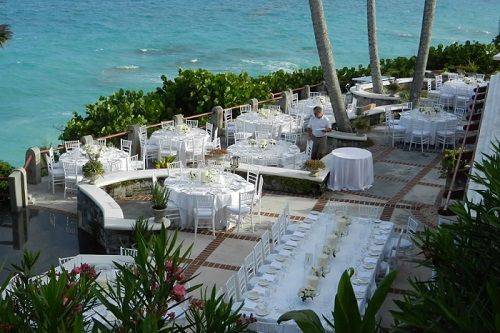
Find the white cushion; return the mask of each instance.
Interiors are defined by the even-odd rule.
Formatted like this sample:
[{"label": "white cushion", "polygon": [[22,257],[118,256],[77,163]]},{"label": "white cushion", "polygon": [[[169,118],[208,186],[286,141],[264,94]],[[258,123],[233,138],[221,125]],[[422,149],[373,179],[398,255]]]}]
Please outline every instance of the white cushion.
[{"label": "white cushion", "polygon": [[211,217],[213,213],[213,210],[210,208],[195,208],[194,211],[195,215],[199,217]]}]

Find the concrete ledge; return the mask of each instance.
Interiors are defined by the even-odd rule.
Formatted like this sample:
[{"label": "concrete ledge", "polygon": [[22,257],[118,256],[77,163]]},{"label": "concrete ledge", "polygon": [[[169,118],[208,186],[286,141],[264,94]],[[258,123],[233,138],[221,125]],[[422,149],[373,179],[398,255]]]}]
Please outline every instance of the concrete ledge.
[{"label": "concrete ledge", "polygon": [[[385,94],[377,94],[367,91],[367,90],[372,88],[372,83],[366,83],[364,84],[359,84],[355,86],[350,88],[350,91],[353,95],[358,101],[358,106],[362,106],[370,103],[374,103],[378,105],[394,104],[400,101],[400,98],[396,96],[392,96]],[[395,81],[399,84],[407,84],[412,82],[412,78],[402,78]],[[391,84],[387,81],[383,81],[383,86]],[[368,103],[364,103],[365,100]]]}]

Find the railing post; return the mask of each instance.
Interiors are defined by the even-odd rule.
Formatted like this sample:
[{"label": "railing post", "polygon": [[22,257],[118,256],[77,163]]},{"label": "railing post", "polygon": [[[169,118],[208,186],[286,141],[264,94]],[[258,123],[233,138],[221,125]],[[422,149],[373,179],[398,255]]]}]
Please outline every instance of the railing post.
[{"label": "railing post", "polygon": [[25,165],[27,176],[27,180],[29,184],[39,184],[41,181],[41,155],[39,147],[31,147],[26,151],[25,160],[27,163],[29,159],[29,164]]},{"label": "railing post", "polygon": [[299,94],[300,99],[306,99],[310,98],[310,87],[309,85],[305,85],[303,89],[300,92],[300,96]]},{"label": "railing post", "polygon": [[223,120],[223,115],[224,109],[220,106],[215,106],[212,108],[211,123],[213,124],[214,128],[218,128],[218,132],[219,136],[222,134],[223,128],[223,124],[224,118]]},{"label": "railing post", "polygon": [[291,90],[287,90],[282,92],[280,102],[279,100],[279,105],[280,105],[283,112],[287,113],[290,108],[291,108],[292,96],[293,94]]},{"label": "railing post", "polygon": [[22,168],[13,170],[11,174],[8,176],[8,180],[11,212],[19,212],[23,208],[27,206],[28,197],[27,190],[27,177],[26,170]]},{"label": "railing post", "polygon": [[92,145],[94,140],[92,136],[93,135],[86,135],[84,136],[80,139],[80,140],[83,146],[84,145]]},{"label": "railing post", "polygon": [[175,125],[179,125],[184,123],[184,118],[182,114],[177,114],[173,116],[173,118]]},{"label": "railing post", "polygon": [[252,111],[257,112],[258,110],[258,100],[256,98],[252,98],[249,102],[250,106],[251,104],[252,110]]},{"label": "railing post", "polygon": [[127,139],[131,141],[132,141],[131,156],[133,156],[139,154],[140,150],[140,129],[141,125],[137,124],[135,125],[130,125],[128,131]]}]

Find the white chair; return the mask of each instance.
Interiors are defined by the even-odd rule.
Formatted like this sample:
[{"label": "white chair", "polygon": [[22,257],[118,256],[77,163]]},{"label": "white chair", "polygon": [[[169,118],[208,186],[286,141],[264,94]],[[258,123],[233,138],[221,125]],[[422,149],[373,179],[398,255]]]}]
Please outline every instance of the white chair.
[{"label": "white chair", "polygon": [[309,94],[310,98],[318,97],[322,96],[321,92],[310,92]]},{"label": "white chair", "polygon": [[125,256],[136,257],[138,252],[137,249],[129,248],[125,248],[120,246],[120,255]]},{"label": "white chair", "polygon": [[297,144],[298,138],[298,134],[294,133],[285,133],[283,134],[282,134],[284,141],[291,143],[295,145]]},{"label": "white chair", "polygon": [[107,139],[105,138],[98,138],[97,140],[96,138],[97,145],[98,145],[102,147],[106,147],[107,145]]},{"label": "white chair", "polygon": [[281,112],[281,106],[279,105],[266,105],[265,108],[266,108],[273,111],[277,111]]},{"label": "white chair", "polygon": [[69,151],[80,148],[80,141],[78,140],[73,140],[69,141],[64,141],[64,146],[66,151]]},{"label": "white chair", "polygon": [[279,244],[281,239],[280,228],[280,223],[278,220],[271,225],[271,241],[273,249],[274,251]]},{"label": "white chair", "polygon": [[263,139],[271,139],[272,137],[272,132],[264,131],[256,131],[254,135],[256,140]]},{"label": "white chair", "polygon": [[264,258],[265,260],[263,253],[263,245],[261,240],[259,240],[255,245],[253,249],[254,254],[255,268],[258,272],[260,268],[264,263]]},{"label": "white chair", "polygon": [[52,188],[52,193],[55,193],[55,186],[58,185],[63,185],[65,177],[63,168],[56,166],[55,161],[54,163],[53,157],[51,158],[49,154],[46,154],[45,157],[48,173],[49,178],[48,185],[49,185],[49,189]]},{"label": "white chair", "polygon": [[485,74],[477,74],[476,73],[475,78],[480,81],[484,81],[485,77]]},{"label": "white chair", "polygon": [[236,123],[234,119],[233,118],[232,109],[225,109],[223,113],[224,121],[224,135],[226,139],[226,146],[230,145],[229,144],[229,140],[234,138],[234,134],[236,131]]},{"label": "white chair", "polygon": [[197,128],[198,126],[198,120],[185,120],[186,125],[187,125],[191,128]]},{"label": "white chair", "polygon": [[260,174],[259,179],[256,188],[253,204],[257,206],[259,222],[261,221],[261,212],[262,204],[263,188],[263,184],[264,182],[262,174],[261,176]]},{"label": "white chair", "polygon": [[390,138],[392,143],[392,147],[394,147],[395,143],[398,142],[403,142],[403,146],[404,145],[406,138],[406,127],[397,124],[393,124],[392,113],[386,113],[386,132],[389,137]]},{"label": "white chair", "polygon": [[427,150],[429,149],[429,145],[431,140],[431,136],[430,131],[424,129],[424,128],[421,123],[417,122],[411,121],[412,123],[410,135],[410,139],[409,150],[411,150],[413,144],[417,145],[421,145],[421,150],[423,154],[424,150],[424,145],[427,145]]},{"label": "white chair", "polygon": [[459,74],[457,73],[448,73],[448,80],[458,80],[459,78]]},{"label": "white chair", "polygon": [[271,251],[271,244],[270,233],[271,232],[267,231],[263,233],[261,237],[262,245],[262,250],[264,259],[265,259],[270,255]]},{"label": "white chair", "polygon": [[125,152],[130,156],[131,154],[132,146],[132,142],[131,140],[121,139],[120,142],[120,150],[124,151]]},{"label": "white chair", "polygon": [[121,171],[122,167],[122,165],[121,160],[117,159],[113,159],[115,160],[111,160],[104,164],[104,167],[105,173],[110,173],[114,172]]},{"label": "white chair", "polygon": [[173,144],[171,139],[163,138],[158,141],[158,145],[157,158],[158,161],[165,157],[170,156],[177,156],[178,152],[176,148]]},{"label": "white chair", "polygon": [[167,121],[161,121],[161,128],[164,129],[170,128],[175,126],[175,124],[174,120],[171,120]]},{"label": "white chair", "polygon": [[236,300],[237,293],[236,292],[236,276],[234,275],[232,275],[228,280],[226,283],[225,287],[225,291],[224,298],[226,302],[232,301]]},{"label": "white chair", "polygon": [[149,161],[151,161],[157,158],[158,152],[158,145],[153,143],[144,136],[141,136],[140,139],[141,152],[143,159],[144,159],[146,168],[149,166]]},{"label": "white chair", "polygon": [[292,107],[297,106],[298,106],[299,98],[299,97],[298,93],[293,93],[292,96]]},{"label": "white chair", "polygon": [[236,274],[236,296],[238,301],[243,301],[245,293],[248,291],[248,286],[246,270],[244,266],[243,267],[242,265]]},{"label": "white chair", "polygon": [[256,189],[258,184],[257,184],[259,179],[260,171],[259,169],[251,168],[250,167],[247,171],[246,180],[254,185],[255,190]]},{"label": "white chair", "polygon": [[440,144],[442,144],[442,150],[443,152],[447,144],[448,144],[452,145],[454,149],[455,148],[456,136],[456,129],[457,125],[453,121],[449,121],[445,123],[445,128],[441,130],[436,131],[436,138],[435,136],[436,144],[436,148],[438,149]]},{"label": "white chair", "polygon": [[250,105],[246,104],[248,105],[243,105],[239,107],[240,114],[242,114],[247,113],[252,111],[252,109],[251,105]]},{"label": "white chair", "polygon": [[245,258],[243,264],[245,268],[247,281],[247,283],[249,286],[255,277],[256,277],[257,273],[255,265],[254,253],[253,249]]},{"label": "white chair", "polygon": [[139,137],[143,137],[147,138],[147,126],[143,125],[142,124],[139,128]]},{"label": "white chair", "polygon": [[242,141],[246,141],[248,138],[247,133],[241,132],[235,132],[234,135],[234,139],[235,143]]},{"label": "white chair", "polygon": [[69,257],[62,257],[58,258],[59,263],[59,267],[60,265],[61,267],[66,263],[74,259],[75,257],[76,256],[71,256]]},{"label": "white chair", "polygon": [[76,193],[78,187],[78,183],[83,180],[83,176],[79,175],[78,174],[78,168],[76,164],[75,163],[63,162],[64,178],[64,198],[66,198],[68,192]]},{"label": "white chair", "polygon": [[430,98],[434,97],[435,98],[439,98],[439,91],[437,89],[435,90],[432,89],[432,81],[433,80],[429,79],[427,81],[427,97]]},{"label": "white chair", "polygon": [[174,161],[170,163],[166,166],[166,169],[170,169],[168,170],[175,169],[181,169],[182,171],[183,167],[182,162],[180,161]]},{"label": "white chair", "polygon": [[249,215],[251,224],[252,232],[254,232],[253,217],[253,206],[254,190],[249,192],[239,192],[239,200],[238,205],[234,205],[226,206],[226,212],[231,215],[236,215],[237,217],[236,223],[238,232],[241,224],[242,224],[244,217]]},{"label": "white chair", "polygon": [[404,251],[410,250],[412,249],[414,245],[413,241],[413,237],[416,236],[420,226],[420,222],[410,215],[408,218],[407,224],[405,229],[404,230],[401,241],[400,240],[399,249],[400,249]]},{"label": "white chair", "polygon": [[207,122],[205,126],[205,131],[209,134],[210,138],[210,142],[211,141],[214,139],[213,132],[213,124],[209,122]]},{"label": "white chair", "polygon": [[204,138],[199,137],[195,137],[190,139],[186,141],[185,146],[186,164],[189,163],[199,166],[200,164],[204,164],[205,160],[205,142]]},{"label": "white chair", "polygon": [[197,235],[197,230],[200,228],[207,229],[211,229],[214,236],[215,236],[215,197],[212,195],[197,195],[195,198],[195,207],[193,212],[195,225],[195,240]]},{"label": "white chair", "polygon": [[139,158],[139,155],[134,155],[129,158],[129,161],[128,170],[145,170],[145,161],[143,158]]},{"label": "white chair", "polygon": [[442,75],[437,75],[436,74],[435,79],[436,90],[439,91],[441,90],[443,83],[443,79]]}]

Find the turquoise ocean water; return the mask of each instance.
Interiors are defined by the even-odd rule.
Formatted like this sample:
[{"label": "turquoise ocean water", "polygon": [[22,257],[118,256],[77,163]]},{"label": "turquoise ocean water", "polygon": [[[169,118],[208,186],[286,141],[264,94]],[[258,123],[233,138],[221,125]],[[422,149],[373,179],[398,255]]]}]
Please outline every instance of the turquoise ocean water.
[{"label": "turquoise ocean water", "polygon": [[[57,143],[58,132],[73,111],[83,112],[85,103],[94,102],[99,95],[108,94],[120,88],[150,89],[160,84],[160,74],[175,75],[178,68],[205,68],[215,71],[247,71],[256,74],[282,69],[289,70],[318,64],[307,0],[225,0],[26,0],[0,0],[0,23],[10,24],[16,36],[0,52],[0,158],[18,165],[23,161],[25,148],[31,145]],[[434,44],[469,40],[489,42],[497,32],[500,7],[500,0],[439,0],[434,31]],[[365,0],[324,0],[331,37],[338,66],[364,64],[368,62],[366,31]],[[416,54],[424,0],[377,0],[380,53],[382,57]]]}]

